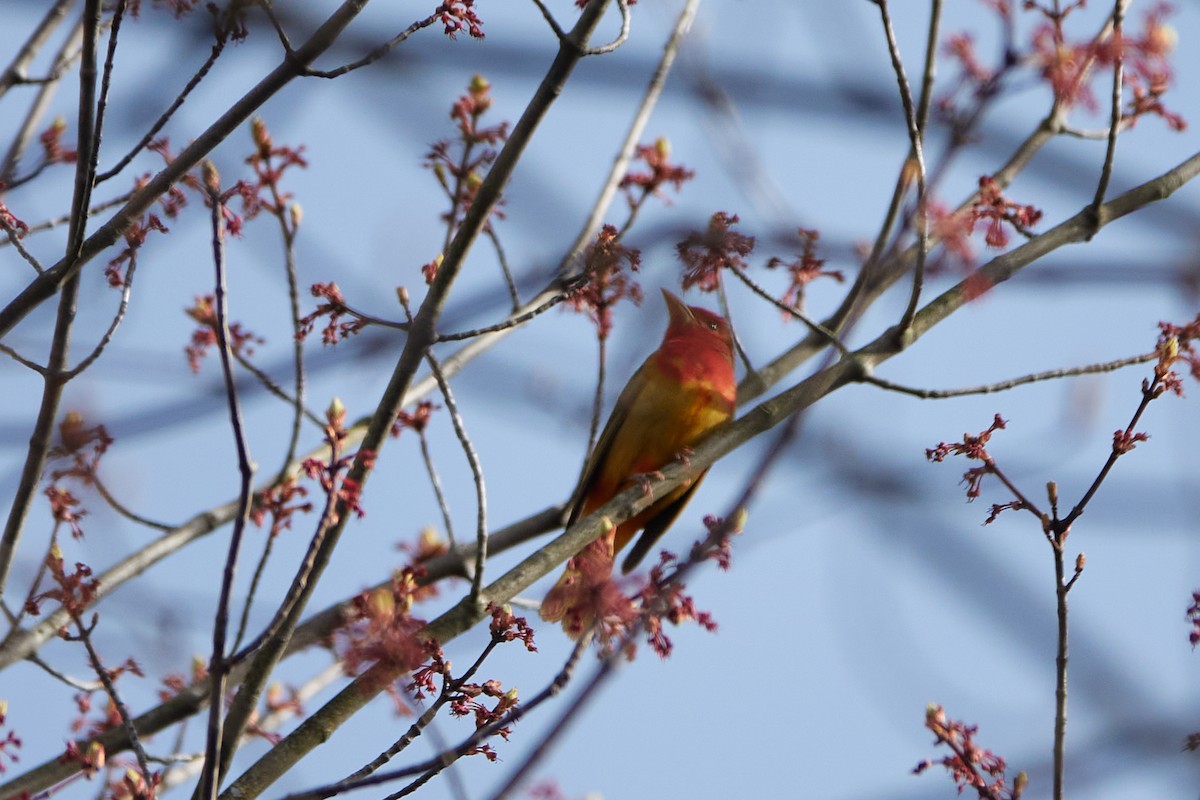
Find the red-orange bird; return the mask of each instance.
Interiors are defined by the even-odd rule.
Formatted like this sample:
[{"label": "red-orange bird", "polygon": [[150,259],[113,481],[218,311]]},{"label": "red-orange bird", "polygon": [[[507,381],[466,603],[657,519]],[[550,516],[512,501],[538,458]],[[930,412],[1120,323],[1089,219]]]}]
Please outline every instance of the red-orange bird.
[{"label": "red-orange bird", "polygon": [[[568,526],[604,504],[644,474],[659,470],[699,441],[706,433],[729,420],[735,408],[736,389],[731,328],[724,318],[706,309],[686,305],[675,295],[663,289],[670,320],[662,342],[633,375],[620,394],[588,464],[568,520]],[[566,571],[542,602],[541,616],[548,621],[558,622],[587,601],[588,584],[608,577],[614,556],[641,530],[645,530],[621,563],[624,574],[632,570],[674,521],[704,478],[704,472],[684,483],[583,550],[568,562]],[[589,619],[592,615],[581,609],[579,615]]]}]

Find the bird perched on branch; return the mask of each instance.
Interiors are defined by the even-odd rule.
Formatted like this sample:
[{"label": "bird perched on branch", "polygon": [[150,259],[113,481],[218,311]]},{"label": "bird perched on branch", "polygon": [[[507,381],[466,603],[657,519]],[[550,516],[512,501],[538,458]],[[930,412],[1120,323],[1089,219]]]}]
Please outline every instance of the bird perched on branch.
[{"label": "bird perched on branch", "polygon": [[[592,454],[576,495],[567,526],[598,508],[636,481],[642,481],[688,451],[705,435],[732,417],[736,395],[731,328],[724,318],[708,310],[687,305],[675,295],[663,289],[670,320],[661,344],[644,362],[623,388]],[[541,618],[562,624],[569,633],[581,634],[605,603],[596,594],[608,588],[614,557],[640,531],[644,531],[622,562],[622,573],[631,572],[677,517],[703,479],[703,472],[671,490],[635,516],[609,530],[569,560],[565,572],[542,602]]]}]

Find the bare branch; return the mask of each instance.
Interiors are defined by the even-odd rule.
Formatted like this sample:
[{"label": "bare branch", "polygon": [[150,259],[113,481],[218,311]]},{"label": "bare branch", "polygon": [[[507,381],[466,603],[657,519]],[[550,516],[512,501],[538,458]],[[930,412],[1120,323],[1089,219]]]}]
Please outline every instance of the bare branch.
[{"label": "bare branch", "polygon": [[[405,29],[391,39],[377,47],[361,59],[330,70],[322,70],[308,69],[304,72],[306,76],[333,79],[374,63],[387,55],[393,49],[406,40],[413,34],[435,23],[439,18],[438,14],[434,13],[423,19],[414,22]],[[281,35],[281,40],[287,45],[287,37],[282,35],[282,30],[272,12],[271,17]]]},{"label": "bare branch", "polygon": [[130,261],[123,280],[121,295],[117,310],[107,329],[92,351],[73,368],[63,375],[63,381],[70,381],[90,367],[103,352],[112,339],[124,319],[128,306],[132,290],[132,285],[137,266],[137,259],[133,257]]},{"label": "bare branch", "polygon": [[603,55],[616,51],[628,38],[630,27],[630,13],[627,0],[615,0],[621,15],[621,25],[618,37],[608,44],[586,48],[582,53],[587,56]]},{"label": "bare branch", "polygon": [[534,4],[538,7],[547,23],[558,39],[561,40],[565,38],[567,34],[561,27],[551,12],[546,6],[542,0],[533,0]]},{"label": "bare branch", "polygon": [[103,499],[116,513],[129,520],[141,525],[162,531],[173,531],[174,526],[145,517],[134,512],[115,498],[98,476],[93,472],[89,477],[93,486]]},{"label": "bare branch", "polygon": [[226,42],[225,38],[219,37],[213,45],[207,58],[198,70],[193,74],[179,94],[174,99],[170,105],[151,126],[138,142],[108,170],[98,175],[96,179],[97,184],[104,182],[120,174],[154,139],[167,124],[193,91],[209,73],[224,49]]},{"label": "bare branch", "polygon": [[45,270],[38,260],[24,245],[21,240],[22,236],[28,234],[28,229],[24,234],[15,229],[10,223],[5,214],[0,214],[0,226],[4,229],[7,241],[16,249],[21,256],[34,270],[37,274],[42,274]]},{"label": "bare branch", "polygon": [[971,387],[945,390],[931,390],[905,386],[870,375],[863,375],[859,381],[891,391],[909,395],[922,399],[941,399],[1006,391],[1027,384],[1089,374],[1096,374],[1114,371],[1130,365],[1141,364],[1154,360],[1158,357],[1157,353],[1152,352],[1145,354],[1097,364],[1039,372],[999,382]]},{"label": "bare branch", "polygon": [[[252,487],[256,468],[249,454],[240,406],[237,396],[227,311],[225,264],[225,228],[223,212],[224,204],[215,167],[206,161],[204,179],[211,207],[212,241],[214,272],[214,306],[217,338],[231,429],[235,442],[240,480],[237,507],[223,571],[212,633],[212,650],[209,665],[211,688],[204,764],[197,793],[198,800],[210,800],[216,796],[224,769],[220,759],[223,748],[223,719],[225,689],[230,662],[226,653],[231,597],[244,534],[253,495]],[[242,730],[229,731],[231,738],[241,737]]]},{"label": "bare branch", "polygon": [[[1124,55],[1122,46],[1117,48],[1114,59],[1111,98],[1110,120],[1105,157],[1092,206],[1098,211],[1104,200],[1113,170],[1117,140],[1121,127],[1121,104],[1124,79]],[[1125,10],[1131,0],[1115,0],[1112,16],[1112,37],[1118,40],[1122,39]]]},{"label": "bare branch", "polygon": [[[916,217],[917,245],[913,276],[913,283],[908,305],[898,327],[901,336],[905,335],[917,310],[924,279],[925,264],[929,248],[926,175],[922,128],[918,117],[892,25],[887,0],[872,0],[879,8],[890,55],[900,93],[910,144],[910,161],[914,168],[917,187],[917,213]],[[927,45],[927,76],[931,71],[931,55],[933,44]],[[927,103],[926,93],[922,98],[923,105]]]},{"label": "bare branch", "polygon": [[461,445],[471,471],[476,494],[477,512],[477,524],[475,561],[471,577],[472,581],[471,598],[479,599],[482,586],[484,568],[487,558],[487,499],[485,483],[480,459],[467,433],[451,388],[435,357],[427,350],[426,360],[434,377],[438,383],[457,438]]},{"label": "bare branch", "polygon": [[445,334],[439,334],[436,338],[438,342],[457,341],[478,337],[486,334],[506,331],[521,326],[567,299],[569,292],[569,288],[562,291],[555,291],[547,297],[545,291],[540,297],[546,298],[539,302],[535,301],[522,308],[517,309],[503,321],[492,325],[460,332]]},{"label": "bare branch", "polygon": [[744,270],[735,265],[728,265],[732,272],[749,288],[757,295],[771,304],[785,314],[803,323],[815,335],[822,338],[842,355],[848,355],[848,351],[834,332],[826,328],[819,323],[812,320],[799,310],[779,301],[749,277]]}]

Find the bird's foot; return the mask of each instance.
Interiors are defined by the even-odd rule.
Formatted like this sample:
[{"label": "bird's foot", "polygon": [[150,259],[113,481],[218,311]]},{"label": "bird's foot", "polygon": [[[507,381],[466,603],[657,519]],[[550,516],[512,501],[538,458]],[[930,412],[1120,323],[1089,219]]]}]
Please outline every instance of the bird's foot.
[{"label": "bird's foot", "polygon": [[686,445],[680,449],[676,455],[676,459],[680,461],[685,467],[691,467],[690,460],[692,455],[693,457],[695,450],[691,447]]},{"label": "bird's foot", "polygon": [[662,471],[658,470],[654,470],[642,473],[638,473],[632,476],[631,480],[639,485],[643,492],[644,496],[648,497],[652,496],[652,482],[656,480],[660,480],[664,477]]}]

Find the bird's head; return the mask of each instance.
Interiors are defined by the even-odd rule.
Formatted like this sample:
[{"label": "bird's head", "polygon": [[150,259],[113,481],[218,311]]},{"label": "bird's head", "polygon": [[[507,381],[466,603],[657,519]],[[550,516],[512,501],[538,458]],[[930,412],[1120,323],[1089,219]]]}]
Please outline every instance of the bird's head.
[{"label": "bird's head", "polygon": [[715,349],[732,361],[733,341],[731,327],[725,318],[707,309],[695,306],[688,306],[677,296],[663,288],[662,293],[669,312],[669,322],[663,342],[686,342],[694,346]]}]

